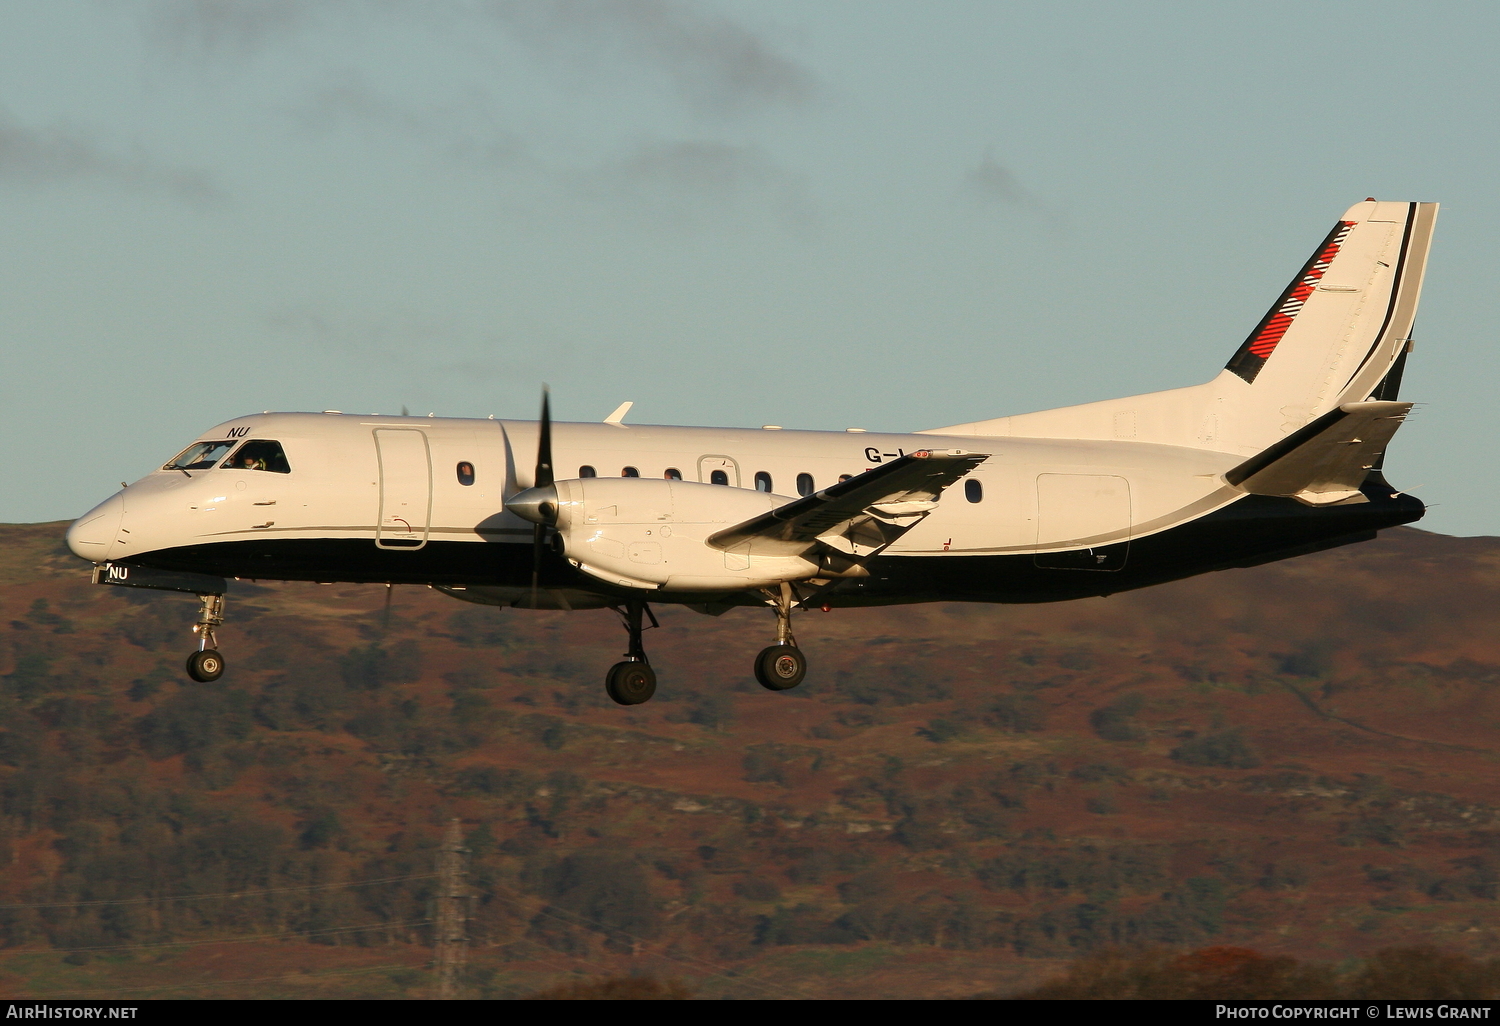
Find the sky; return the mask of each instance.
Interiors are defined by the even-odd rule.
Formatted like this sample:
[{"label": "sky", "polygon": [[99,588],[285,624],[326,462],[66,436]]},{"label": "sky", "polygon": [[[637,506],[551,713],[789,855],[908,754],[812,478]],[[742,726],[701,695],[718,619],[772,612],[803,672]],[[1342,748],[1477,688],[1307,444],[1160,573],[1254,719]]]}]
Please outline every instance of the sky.
[{"label": "sky", "polygon": [[631,422],[909,431],[1197,383],[1215,375],[1345,208],[1367,196],[1443,203],[1402,397],[1421,403],[1386,458],[1389,479],[1432,504],[1423,528],[1454,534],[1500,534],[1500,479],[1493,475],[1496,287],[1500,6],[1465,3],[1005,3],[994,0],[0,0],[0,522],[71,519],[221,421],[263,409],[533,418],[546,381],[559,419],[596,420],[632,399]]}]

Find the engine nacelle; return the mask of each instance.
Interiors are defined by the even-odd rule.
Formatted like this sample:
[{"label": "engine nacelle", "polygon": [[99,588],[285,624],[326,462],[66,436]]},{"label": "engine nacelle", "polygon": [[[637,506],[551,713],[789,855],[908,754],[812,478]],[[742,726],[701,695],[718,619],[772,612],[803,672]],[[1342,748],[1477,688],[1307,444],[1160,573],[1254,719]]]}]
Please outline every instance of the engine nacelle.
[{"label": "engine nacelle", "polygon": [[722,592],[754,589],[816,576],[819,568],[815,560],[796,555],[752,555],[747,544],[726,550],[706,545],[708,536],[793,501],[787,497],[726,486],[681,481],[632,478],[593,478],[558,481],[549,488],[534,488],[511,498],[506,508],[534,522],[551,523],[561,541],[563,554],[582,571],[617,586],[692,592]]}]

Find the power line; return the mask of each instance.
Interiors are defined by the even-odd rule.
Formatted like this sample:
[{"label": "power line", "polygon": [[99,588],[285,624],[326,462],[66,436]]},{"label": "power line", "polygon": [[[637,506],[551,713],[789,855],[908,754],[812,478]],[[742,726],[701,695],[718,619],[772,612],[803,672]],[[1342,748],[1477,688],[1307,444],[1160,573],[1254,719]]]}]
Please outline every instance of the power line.
[{"label": "power line", "polygon": [[235,898],[284,893],[317,891],[350,887],[360,887],[386,883],[435,878],[437,873],[423,873],[410,875],[340,883],[263,889],[259,890],[177,895],[69,902],[0,904],[0,910],[38,908],[70,908],[111,905],[146,904],[161,902],[222,898]]}]

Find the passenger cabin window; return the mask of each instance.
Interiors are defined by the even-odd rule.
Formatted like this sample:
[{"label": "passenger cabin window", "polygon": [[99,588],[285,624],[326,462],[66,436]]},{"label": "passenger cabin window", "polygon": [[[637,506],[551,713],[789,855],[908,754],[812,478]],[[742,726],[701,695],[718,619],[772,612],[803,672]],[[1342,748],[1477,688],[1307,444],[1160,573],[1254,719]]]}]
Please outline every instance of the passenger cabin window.
[{"label": "passenger cabin window", "polygon": [[713,470],[710,476],[710,483],[716,485],[729,485],[728,473],[723,470]]},{"label": "passenger cabin window", "polygon": [[668,480],[673,480],[680,481],[684,479],[680,470],[676,468],[667,468],[664,473],[664,478]]},{"label": "passenger cabin window", "polygon": [[799,473],[796,479],[796,483],[797,493],[803,497],[811,495],[815,490],[814,480],[811,474],[803,473]]},{"label": "passenger cabin window", "polygon": [[239,447],[223,466],[230,469],[266,471],[283,474],[290,473],[290,468],[280,443],[272,440],[249,440]]},{"label": "passenger cabin window", "polygon": [[756,491],[768,493],[773,492],[772,479],[769,473],[762,471],[756,473],[754,479]]},{"label": "passenger cabin window", "polygon": [[839,483],[843,483],[852,479],[852,475],[848,474],[841,474],[838,479]]},{"label": "passenger cabin window", "polygon": [[578,475],[579,479],[586,479],[595,478],[597,475],[595,467],[587,465],[579,466]]},{"label": "passenger cabin window", "polygon": [[470,486],[474,484],[475,480],[475,469],[473,464],[466,461],[462,461],[457,464],[456,470],[458,482],[464,486]]},{"label": "passenger cabin window", "polygon": [[625,478],[637,478],[640,476],[638,468],[631,466],[622,467],[621,476]]},{"label": "passenger cabin window", "polygon": [[981,503],[983,495],[982,483],[978,480],[971,478],[965,481],[964,489],[967,500],[971,503]]},{"label": "passenger cabin window", "polygon": [[236,444],[235,440],[197,442],[161,468],[165,470],[210,470]]}]

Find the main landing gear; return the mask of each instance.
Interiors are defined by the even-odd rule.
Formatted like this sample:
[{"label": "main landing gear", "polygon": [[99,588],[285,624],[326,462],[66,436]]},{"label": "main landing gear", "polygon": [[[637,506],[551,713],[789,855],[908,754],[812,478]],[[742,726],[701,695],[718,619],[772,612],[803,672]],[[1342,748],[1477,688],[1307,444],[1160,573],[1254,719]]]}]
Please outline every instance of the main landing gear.
[{"label": "main landing gear", "polygon": [[[631,598],[623,608],[613,607],[621,616],[629,636],[629,648],[624,660],[611,667],[606,676],[606,692],[612,700],[621,705],[636,705],[648,701],[655,694],[657,679],[642,645],[643,619],[648,620],[652,628],[660,626],[643,598]],[[754,671],[757,681],[768,690],[783,691],[794,688],[803,682],[807,671],[807,659],[797,646],[791,628],[791,612],[798,599],[790,584],[782,583],[778,590],[766,589],[765,594],[777,617],[777,643],[761,651],[755,660]]]},{"label": "main landing gear", "polygon": [[807,670],[807,659],[797,646],[791,630],[791,612],[795,597],[790,583],[782,583],[778,591],[765,590],[777,617],[777,644],[762,650],[756,658],[754,670],[757,681],[764,687],[773,691],[782,691],[794,688],[804,681]]},{"label": "main landing gear", "polygon": [[649,618],[652,627],[659,627],[658,622],[643,599],[631,598],[621,612],[629,638],[629,648],[625,660],[612,666],[606,677],[606,692],[612,700],[621,705],[636,705],[646,702],[654,695],[656,688],[656,676],[650,665],[642,644],[642,617]]},{"label": "main landing gear", "polygon": [[224,659],[217,649],[214,629],[223,623],[224,596],[220,594],[200,594],[201,607],[198,620],[191,629],[198,638],[199,648],[188,657],[186,667],[188,675],[195,681],[202,683],[213,682],[223,675],[225,667]]}]

